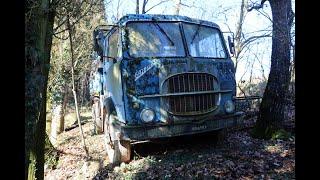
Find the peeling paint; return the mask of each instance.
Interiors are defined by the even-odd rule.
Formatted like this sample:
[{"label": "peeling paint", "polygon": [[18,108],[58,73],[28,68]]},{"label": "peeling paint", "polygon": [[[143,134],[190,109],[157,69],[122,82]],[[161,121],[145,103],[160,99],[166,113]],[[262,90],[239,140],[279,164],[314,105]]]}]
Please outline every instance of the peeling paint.
[{"label": "peeling paint", "polygon": [[[125,122],[126,126],[137,126],[143,127],[147,126],[140,118],[140,113],[145,108],[153,109],[156,115],[155,119],[151,125],[165,124],[174,126],[179,123],[201,121],[206,121],[206,119],[215,118],[226,115],[223,106],[226,100],[231,100],[236,90],[234,65],[229,56],[225,59],[198,57],[196,58],[188,56],[182,57],[144,57],[134,58],[129,56],[128,49],[128,30],[125,28],[128,21],[168,21],[194,23],[214,27],[219,29],[219,26],[214,23],[206,21],[198,20],[183,16],[161,15],[151,15],[127,15],[121,18],[118,24],[120,28],[121,38],[121,46],[122,56],[118,58],[116,63],[112,64],[106,73],[105,78],[105,86],[104,91],[109,92],[116,107],[118,118],[121,122]],[[217,108],[212,112],[197,116],[189,116],[186,112],[185,116],[170,115],[166,110],[165,99],[159,96],[150,98],[140,98],[141,96],[167,93],[168,88],[165,82],[168,78],[176,74],[182,74],[185,73],[198,73],[209,74],[213,76],[215,82],[214,86],[215,90],[231,90],[226,93],[218,93],[216,100],[216,104]],[[223,128],[219,124],[213,123],[215,125],[205,126],[199,126],[195,127],[191,126],[180,132],[193,131],[199,131],[210,128]],[[158,136],[151,131],[146,133],[151,137]],[[101,42],[108,37],[99,35]],[[102,46],[102,48],[105,52],[106,47]]]}]

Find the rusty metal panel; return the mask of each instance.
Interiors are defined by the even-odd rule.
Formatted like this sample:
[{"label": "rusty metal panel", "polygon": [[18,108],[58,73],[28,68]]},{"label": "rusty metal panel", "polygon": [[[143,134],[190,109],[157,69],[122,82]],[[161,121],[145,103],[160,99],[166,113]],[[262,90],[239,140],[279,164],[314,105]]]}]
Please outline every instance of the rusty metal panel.
[{"label": "rusty metal panel", "polygon": [[239,126],[241,126],[243,122],[243,113],[236,113],[235,115],[227,117],[222,117],[213,119],[209,119],[200,123],[187,123],[177,124],[173,126],[169,125],[157,126],[141,127],[137,126],[132,128],[124,127],[122,131],[125,135],[127,139],[136,140],[145,140],[164,137],[168,137],[179,136],[183,135],[200,133],[205,132],[212,131],[224,128]]},{"label": "rusty metal panel", "polygon": [[[226,114],[224,110],[224,103],[228,100],[233,100],[232,98],[236,93],[234,65],[229,57],[225,59],[198,57],[197,58],[188,56],[188,48],[185,49],[186,53],[186,57],[143,57],[135,58],[130,56],[128,42],[128,35],[125,27],[127,22],[138,21],[160,21],[186,23],[184,22],[199,24],[219,28],[215,23],[193,19],[184,16],[150,15],[127,15],[120,19],[118,23],[120,32],[121,44],[121,51],[116,63],[112,64],[105,76],[105,83],[110,84],[108,90],[115,105],[119,121],[123,122],[128,126],[134,125],[146,129],[142,131],[131,132],[142,138],[145,137],[151,137],[175,135],[198,132],[208,129],[211,130],[233,125],[233,121],[217,119],[214,122],[210,120]],[[170,128],[166,127],[162,127],[158,129],[148,129],[146,124],[141,120],[140,113],[145,108],[152,109],[155,113],[155,118],[151,124],[155,125],[160,124],[170,124]],[[189,125],[183,126],[178,124],[185,121],[200,122],[206,124],[206,127],[201,125],[197,126]],[[183,30],[182,25],[179,30]]]}]

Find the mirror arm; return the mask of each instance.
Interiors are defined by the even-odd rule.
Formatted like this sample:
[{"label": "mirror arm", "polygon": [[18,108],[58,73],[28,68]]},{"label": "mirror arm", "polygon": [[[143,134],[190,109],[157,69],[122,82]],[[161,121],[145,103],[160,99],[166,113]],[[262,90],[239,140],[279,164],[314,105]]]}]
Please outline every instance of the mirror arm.
[{"label": "mirror arm", "polygon": [[[113,60],[112,62],[115,63],[117,62],[117,59],[114,57],[107,56],[103,56],[103,58],[109,58]],[[108,59],[108,61],[109,61],[109,60]]]}]

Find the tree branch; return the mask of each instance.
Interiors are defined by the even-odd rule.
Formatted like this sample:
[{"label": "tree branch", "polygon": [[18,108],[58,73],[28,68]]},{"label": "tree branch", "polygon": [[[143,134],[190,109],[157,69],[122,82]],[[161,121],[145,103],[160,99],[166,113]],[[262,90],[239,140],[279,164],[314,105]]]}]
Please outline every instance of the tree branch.
[{"label": "tree branch", "polygon": [[272,23],[273,23],[273,21],[271,17],[264,12],[263,12],[258,9],[257,10],[260,14],[264,16]]},{"label": "tree branch", "polygon": [[170,0],[163,0],[153,6],[151,7],[147,10],[144,12],[146,13],[155,7],[165,2],[168,2]]},{"label": "tree branch", "polygon": [[261,3],[259,4],[254,3],[251,7],[247,9],[248,12],[252,11],[253,9],[257,9],[255,10],[263,8],[263,6],[266,1],[267,0],[261,0]]},{"label": "tree branch", "polygon": [[[90,5],[82,15],[78,17],[78,19],[70,25],[71,28],[77,23],[90,12],[92,7],[98,3],[98,1],[96,1],[96,2],[92,4],[91,2]],[[66,23],[67,19],[65,19],[61,24],[54,28],[54,31],[58,30],[59,28],[60,27],[64,24]],[[58,32],[56,32],[53,34],[58,34],[68,30],[68,28],[65,28],[65,29]],[[86,1],[83,1],[80,6],[81,7],[83,3],[84,2]]]},{"label": "tree branch", "polygon": [[272,33],[258,36],[254,36],[250,37],[241,43],[240,48],[241,46],[241,50],[242,49],[249,44],[254,41],[258,39],[268,37],[272,37],[271,34]]}]

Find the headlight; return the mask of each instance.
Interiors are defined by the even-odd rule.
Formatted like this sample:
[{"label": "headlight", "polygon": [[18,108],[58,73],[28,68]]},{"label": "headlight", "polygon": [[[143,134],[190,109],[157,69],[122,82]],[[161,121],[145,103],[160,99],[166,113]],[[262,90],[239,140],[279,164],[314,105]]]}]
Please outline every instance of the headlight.
[{"label": "headlight", "polygon": [[235,109],[235,105],[234,104],[231,100],[228,100],[226,101],[224,107],[225,105],[225,111],[228,113],[233,113]]},{"label": "headlight", "polygon": [[154,119],[155,115],[154,111],[150,109],[143,109],[140,115],[140,117],[143,121],[147,123],[152,121]]}]

